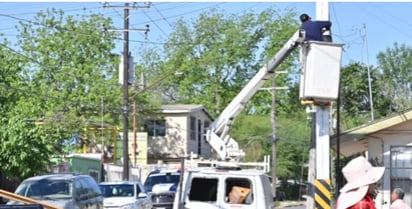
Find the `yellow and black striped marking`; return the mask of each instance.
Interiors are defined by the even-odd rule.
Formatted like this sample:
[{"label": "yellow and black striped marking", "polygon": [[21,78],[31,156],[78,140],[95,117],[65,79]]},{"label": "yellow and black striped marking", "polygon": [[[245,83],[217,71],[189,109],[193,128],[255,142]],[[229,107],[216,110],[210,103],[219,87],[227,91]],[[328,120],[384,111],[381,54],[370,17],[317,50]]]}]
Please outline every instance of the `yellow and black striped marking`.
[{"label": "yellow and black striped marking", "polygon": [[331,209],[331,180],[329,179],[316,179],[315,182],[315,209]]}]

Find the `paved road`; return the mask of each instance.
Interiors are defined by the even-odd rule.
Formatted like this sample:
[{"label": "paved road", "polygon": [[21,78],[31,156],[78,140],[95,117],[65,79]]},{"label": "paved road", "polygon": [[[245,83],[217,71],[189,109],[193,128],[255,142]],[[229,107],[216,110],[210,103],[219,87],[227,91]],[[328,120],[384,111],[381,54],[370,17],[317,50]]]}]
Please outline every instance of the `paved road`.
[{"label": "paved road", "polygon": [[284,209],[306,209],[306,205],[300,205],[296,206],[292,206],[284,207]]},{"label": "paved road", "polygon": [[277,206],[276,208],[289,209],[306,209],[305,201],[280,201],[279,204],[278,208]]}]

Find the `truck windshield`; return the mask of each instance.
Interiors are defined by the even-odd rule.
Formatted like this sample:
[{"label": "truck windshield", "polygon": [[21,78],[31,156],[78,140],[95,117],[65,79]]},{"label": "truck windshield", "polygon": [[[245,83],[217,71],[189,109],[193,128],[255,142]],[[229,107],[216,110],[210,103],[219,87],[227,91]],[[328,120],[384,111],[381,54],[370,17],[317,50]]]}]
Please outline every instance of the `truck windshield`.
[{"label": "truck windshield", "polygon": [[130,184],[115,184],[111,185],[107,184],[108,185],[99,185],[100,188],[102,192],[103,197],[129,197],[134,196],[134,186]]},{"label": "truck windshield", "polygon": [[153,174],[148,176],[144,184],[146,191],[151,192],[154,185],[159,184],[164,184],[171,183],[177,186],[180,180],[180,174],[176,173],[177,174],[167,173],[168,174],[162,173],[158,173],[160,174]]}]

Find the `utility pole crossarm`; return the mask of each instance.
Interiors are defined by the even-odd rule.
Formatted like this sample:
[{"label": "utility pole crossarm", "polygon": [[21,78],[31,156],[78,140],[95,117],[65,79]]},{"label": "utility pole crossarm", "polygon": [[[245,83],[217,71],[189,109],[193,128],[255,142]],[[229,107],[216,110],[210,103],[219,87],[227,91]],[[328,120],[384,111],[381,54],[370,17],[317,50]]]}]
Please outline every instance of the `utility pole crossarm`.
[{"label": "utility pole crossarm", "polygon": [[263,67],[259,71],[221,113],[219,117],[211,124],[206,136],[207,140],[218,154],[221,159],[234,158],[242,157],[244,154],[239,148],[237,142],[229,136],[229,132],[234,120],[244,108],[246,104],[250,99],[260,88],[275,72],[275,70],[299,44],[303,42],[304,38],[304,34],[301,30],[297,30],[294,34],[272,59]]}]

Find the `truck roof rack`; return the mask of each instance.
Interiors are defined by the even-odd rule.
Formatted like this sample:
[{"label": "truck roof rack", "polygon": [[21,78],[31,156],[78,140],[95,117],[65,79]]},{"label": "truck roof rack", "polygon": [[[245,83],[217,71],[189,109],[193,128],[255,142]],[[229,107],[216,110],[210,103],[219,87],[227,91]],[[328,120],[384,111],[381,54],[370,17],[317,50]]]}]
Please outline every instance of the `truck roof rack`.
[{"label": "truck roof rack", "polygon": [[237,163],[227,162],[218,162],[214,165],[216,166],[216,170],[241,170],[241,168]]}]

